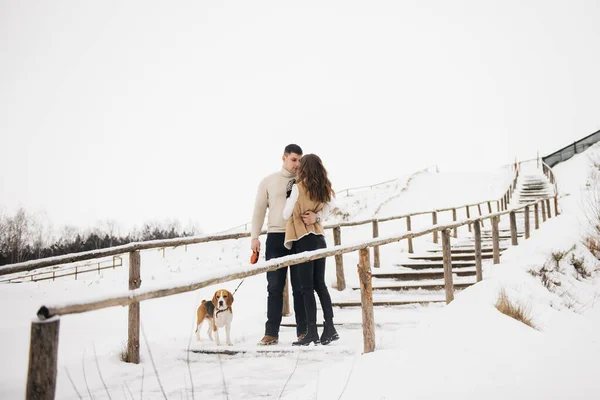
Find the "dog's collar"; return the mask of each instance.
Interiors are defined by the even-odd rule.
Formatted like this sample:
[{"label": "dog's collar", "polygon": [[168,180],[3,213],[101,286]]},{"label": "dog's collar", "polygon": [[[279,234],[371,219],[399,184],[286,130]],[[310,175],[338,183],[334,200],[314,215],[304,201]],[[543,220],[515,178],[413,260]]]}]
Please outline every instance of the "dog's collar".
[{"label": "dog's collar", "polygon": [[230,310],[230,307],[225,308],[227,309],[217,310],[215,313],[215,318],[218,317],[218,314],[225,311]]}]

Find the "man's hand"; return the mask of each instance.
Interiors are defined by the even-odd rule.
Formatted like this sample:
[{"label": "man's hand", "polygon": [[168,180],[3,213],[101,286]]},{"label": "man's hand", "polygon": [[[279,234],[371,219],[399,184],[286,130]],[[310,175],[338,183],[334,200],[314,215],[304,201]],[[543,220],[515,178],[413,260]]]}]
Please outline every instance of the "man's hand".
[{"label": "man's hand", "polygon": [[256,239],[252,239],[251,244],[251,250],[255,252],[260,252],[260,248],[261,244],[259,239],[257,237]]},{"label": "man's hand", "polygon": [[305,225],[307,225],[307,226],[315,224],[317,216],[317,214],[311,211],[307,211],[301,215],[301,217]]}]

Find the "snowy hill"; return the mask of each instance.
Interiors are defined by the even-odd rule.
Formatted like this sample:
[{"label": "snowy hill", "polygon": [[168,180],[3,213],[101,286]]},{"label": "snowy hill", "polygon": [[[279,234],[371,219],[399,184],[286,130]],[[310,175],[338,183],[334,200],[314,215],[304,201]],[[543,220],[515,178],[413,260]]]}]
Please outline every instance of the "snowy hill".
[{"label": "snowy hill", "polygon": [[[377,345],[375,353],[362,355],[362,331],[351,325],[340,330],[343,339],[329,347],[317,347],[279,354],[257,354],[253,344],[261,338],[265,319],[266,281],[263,275],[245,279],[235,296],[235,319],[232,330],[233,347],[248,351],[234,356],[189,353],[187,349],[213,348],[205,341],[198,343],[192,338],[195,322],[195,309],[201,300],[210,298],[216,287],[142,303],[141,365],[120,363],[118,356],[126,341],[127,309],[113,308],[61,318],[57,399],[75,399],[89,390],[95,399],[108,398],[101,379],[105,381],[112,398],[129,398],[128,389],[137,397],[143,384],[144,398],[163,398],[150,359],[149,347],[162,384],[169,398],[191,397],[190,370],[196,396],[222,398],[225,388],[230,398],[277,398],[285,386],[284,398],[337,398],[348,381],[343,398],[436,398],[441,393],[450,393],[452,398],[531,398],[540,393],[580,394],[574,398],[586,398],[598,388],[591,377],[592,361],[600,355],[600,347],[590,338],[600,319],[594,301],[598,292],[597,278],[576,280],[571,272],[564,272],[565,287],[576,287],[577,296],[548,292],[528,270],[541,267],[553,251],[570,248],[580,235],[579,189],[584,188],[589,155],[600,153],[598,145],[556,168],[563,214],[548,221],[529,241],[507,250],[498,266],[485,266],[484,281],[457,294],[455,301],[448,307],[414,307],[400,311],[389,310],[375,315]],[[30,321],[41,304],[62,302],[110,293],[127,287],[127,261],[123,267],[74,279],[5,285],[0,290],[6,324],[1,327],[3,360],[2,373],[1,398],[21,398],[25,385]],[[381,207],[381,194],[366,192],[356,203],[356,216],[379,209],[390,215],[416,209],[420,203],[443,206],[449,205],[433,182],[444,183],[446,188],[462,188],[451,193],[452,199],[462,202],[483,200],[502,194],[510,174],[456,174],[428,172],[415,178],[409,187],[397,185],[397,196]],[[172,249],[142,252],[142,287],[152,287],[246,264],[250,243],[243,239]],[[533,317],[540,330],[534,331],[497,312],[493,306],[500,286],[505,287],[510,296],[530,303]],[[382,264],[391,265],[406,252],[403,244],[382,247]],[[356,282],[357,254],[347,254],[343,257],[349,286]],[[344,232],[344,241],[369,238],[369,226]],[[294,337],[294,329],[281,327],[281,348],[286,351]],[[580,245],[572,253],[585,259],[587,268],[594,269],[595,262]],[[222,368],[225,381],[207,377],[206,371],[218,371]],[[334,282],[333,260],[328,261],[327,282]],[[334,298],[346,297],[352,289],[340,292],[330,289]],[[336,319],[347,319],[351,312],[336,310]],[[219,285],[233,291],[240,281]],[[541,386],[540,379],[549,375],[555,378]],[[432,375],[440,384],[436,386],[427,385]],[[361,383],[365,376],[372,382],[367,388]],[[548,347],[564,349],[549,354]],[[403,227],[388,228],[401,233]],[[392,366],[382,371],[381,365]]]}]

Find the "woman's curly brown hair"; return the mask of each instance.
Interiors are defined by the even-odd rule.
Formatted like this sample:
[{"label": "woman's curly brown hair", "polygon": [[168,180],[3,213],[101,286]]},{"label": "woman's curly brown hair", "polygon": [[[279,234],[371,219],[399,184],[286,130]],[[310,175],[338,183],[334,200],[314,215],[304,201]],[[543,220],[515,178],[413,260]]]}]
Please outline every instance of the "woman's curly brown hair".
[{"label": "woman's curly brown hair", "polygon": [[301,157],[298,175],[298,183],[301,183],[307,191],[308,195],[311,200],[323,203],[329,202],[334,194],[331,183],[328,177],[327,171],[323,165],[320,157],[314,154],[308,154]]}]

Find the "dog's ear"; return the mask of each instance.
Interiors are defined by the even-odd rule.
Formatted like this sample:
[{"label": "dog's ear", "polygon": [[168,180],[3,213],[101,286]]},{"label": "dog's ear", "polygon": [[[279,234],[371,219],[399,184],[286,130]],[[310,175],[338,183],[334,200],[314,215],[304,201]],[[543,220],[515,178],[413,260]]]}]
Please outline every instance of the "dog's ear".
[{"label": "dog's ear", "polygon": [[231,306],[234,300],[233,294],[230,292],[228,292],[227,302],[228,306]]},{"label": "dog's ear", "polygon": [[216,309],[218,306],[218,292],[220,291],[216,291],[213,296],[212,301],[212,302]]}]

